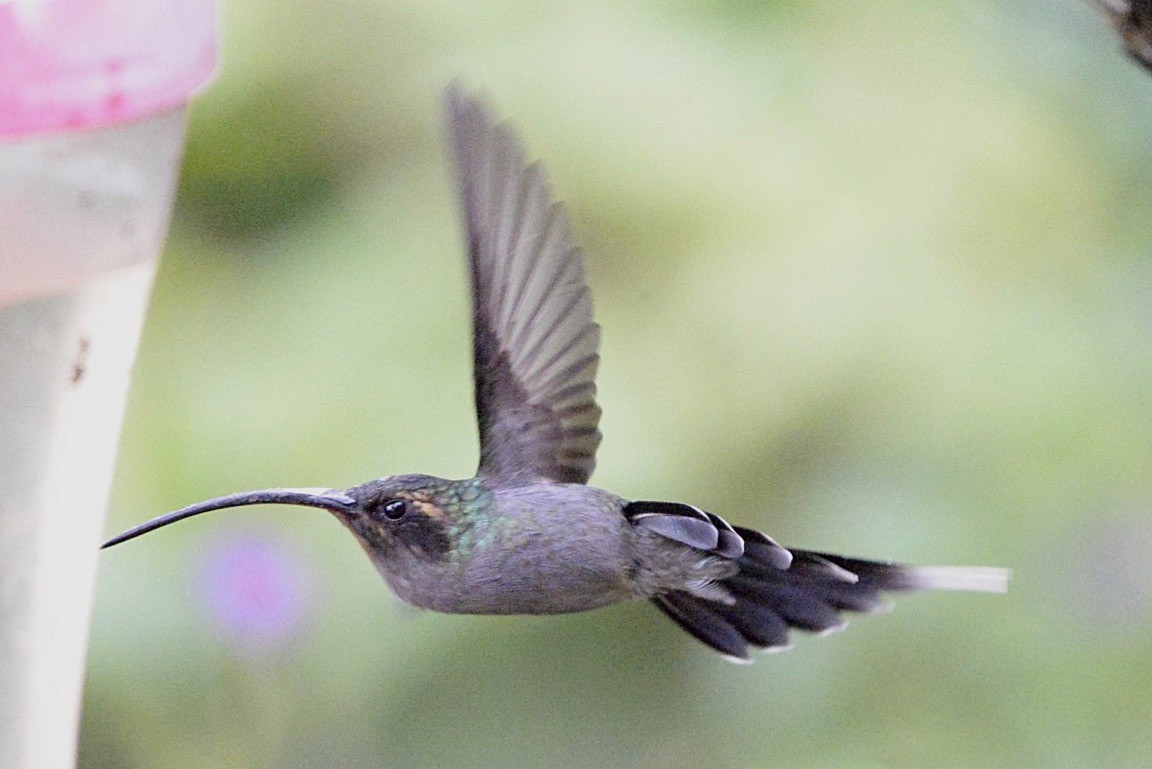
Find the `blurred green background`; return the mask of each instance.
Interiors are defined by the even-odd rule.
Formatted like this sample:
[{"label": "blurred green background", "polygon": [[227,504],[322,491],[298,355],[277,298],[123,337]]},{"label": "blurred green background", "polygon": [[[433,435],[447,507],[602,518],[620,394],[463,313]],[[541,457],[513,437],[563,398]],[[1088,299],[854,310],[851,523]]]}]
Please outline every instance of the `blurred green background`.
[{"label": "blurred green background", "polygon": [[629,497],[687,500],[798,546],[911,562],[1004,565],[1016,570],[1009,596],[908,596],[893,615],[855,619],[847,631],[741,667],[724,663],[644,604],[561,618],[475,618],[416,613],[398,604],[342,527],[317,510],[264,508],[207,516],[102,555],[79,759],[85,769],[219,767],[909,767],[1147,767],[1152,748],[1152,78],[1125,58],[1102,17],[1078,0],[911,4],[902,2],[503,3],[223,0],[221,76],[193,105],[185,172],[138,364],[109,524],[110,533],[198,499],[266,485],[342,486],[409,470],[464,478],[476,462],[463,253],[440,116],[441,89],[455,76],[484,91],[547,166],[586,252],[604,338],[600,381],[604,439],[594,482]]}]

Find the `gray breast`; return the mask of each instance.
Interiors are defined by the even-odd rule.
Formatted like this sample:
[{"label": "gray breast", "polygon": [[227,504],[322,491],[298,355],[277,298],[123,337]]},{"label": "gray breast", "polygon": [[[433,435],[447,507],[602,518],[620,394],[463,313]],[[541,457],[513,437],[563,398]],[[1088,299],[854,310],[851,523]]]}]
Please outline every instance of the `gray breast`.
[{"label": "gray breast", "polygon": [[392,585],[405,600],[434,610],[457,613],[494,614],[557,614],[592,609],[636,597],[631,577],[636,563],[636,533],[619,512],[625,501],[607,492],[578,484],[546,484],[494,491],[494,514],[474,525],[458,558],[438,566],[439,574],[414,591],[412,585]]}]

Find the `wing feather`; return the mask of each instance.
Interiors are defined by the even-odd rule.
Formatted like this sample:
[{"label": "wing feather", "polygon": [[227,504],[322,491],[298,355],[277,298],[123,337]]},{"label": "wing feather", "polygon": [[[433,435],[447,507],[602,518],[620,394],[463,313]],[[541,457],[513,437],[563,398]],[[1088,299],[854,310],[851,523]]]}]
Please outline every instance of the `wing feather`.
[{"label": "wing feather", "polygon": [[504,486],[543,482],[586,483],[593,470],[600,437],[595,378],[598,363],[599,327],[593,322],[591,293],[586,283],[584,255],[574,246],[565,210],[552,200],[546,175],[540,164],[527,164],[519,139],[507,124],[496,124],[478,100],[451,86],[446,101],[469,254],[473,307],[475,397],[481,444],[480,475]]}]

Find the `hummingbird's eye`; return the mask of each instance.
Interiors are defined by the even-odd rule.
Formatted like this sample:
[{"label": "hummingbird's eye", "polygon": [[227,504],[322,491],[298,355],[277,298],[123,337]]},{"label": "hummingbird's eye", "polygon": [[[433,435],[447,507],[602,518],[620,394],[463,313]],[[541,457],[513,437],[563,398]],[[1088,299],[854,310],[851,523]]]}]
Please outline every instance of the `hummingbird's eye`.
[{"label": "hummingbird's eye", "polygon": [[405,516],[407,512],[407,504],[405,500],[399,499],[394,499],[385,503],[381,509],[384,516],[391,521],[399,520]]}]

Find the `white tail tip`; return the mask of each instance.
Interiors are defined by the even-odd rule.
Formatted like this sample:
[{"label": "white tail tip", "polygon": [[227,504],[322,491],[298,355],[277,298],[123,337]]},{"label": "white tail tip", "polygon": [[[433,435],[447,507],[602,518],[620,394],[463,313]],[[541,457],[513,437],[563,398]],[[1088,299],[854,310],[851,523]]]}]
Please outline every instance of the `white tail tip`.
[{"label": "white tail tip", "polygon": [[945,590],[992,593],[1006,593],[1012,574],[1010,569],[991,567],[941,566],[911,567],[915,590]]}]

